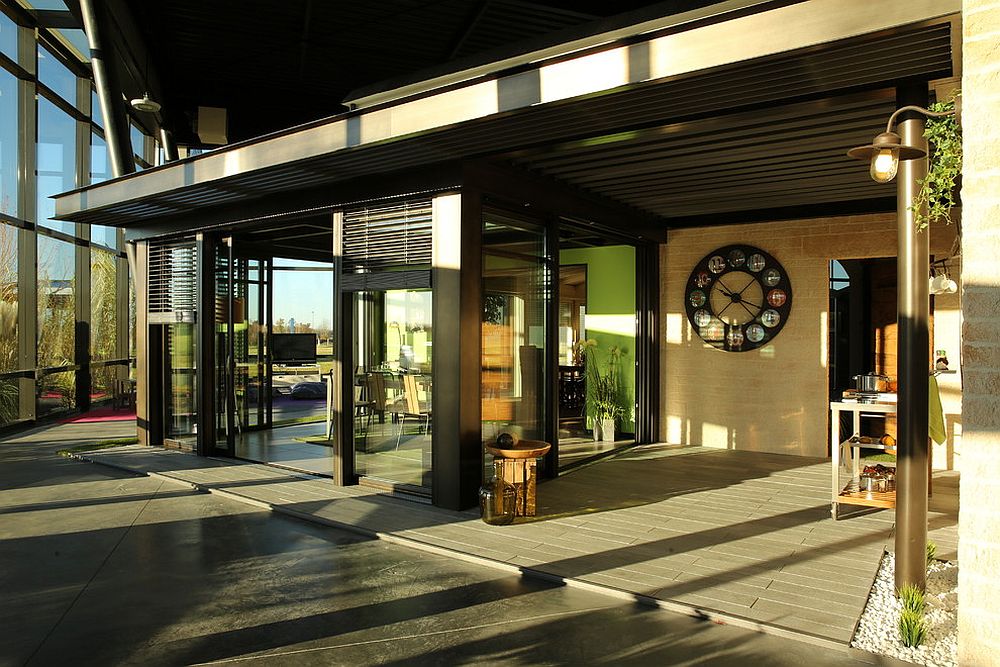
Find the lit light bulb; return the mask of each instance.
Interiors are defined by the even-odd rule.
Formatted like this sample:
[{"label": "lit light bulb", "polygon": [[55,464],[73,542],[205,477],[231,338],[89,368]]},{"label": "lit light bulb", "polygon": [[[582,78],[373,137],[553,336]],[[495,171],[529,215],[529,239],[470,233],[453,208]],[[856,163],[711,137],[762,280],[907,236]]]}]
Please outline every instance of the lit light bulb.
[{"label": "lit light bulb", "polygon": [[897,173],[899,156],[899,148],[880,148],[872,158],[870,172],[871,176],[876,182],[883,183],[887,183],[894,179]]}]

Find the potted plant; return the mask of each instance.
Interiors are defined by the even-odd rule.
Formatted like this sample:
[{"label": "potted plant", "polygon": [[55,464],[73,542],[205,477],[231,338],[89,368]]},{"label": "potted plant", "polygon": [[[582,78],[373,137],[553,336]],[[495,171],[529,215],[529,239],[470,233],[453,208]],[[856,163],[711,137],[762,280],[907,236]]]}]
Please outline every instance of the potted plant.
[{"label": "potted plant", "polygon": [[620,390],[620,366],[622,351],[618,346],[611,346],[608,350],[607,356],[603,364],[598,363],[596,356],[597,340],[587,338],[578,345],[582,349],[586,367],[587,397],[588,410],[594,422],[594,439],[604,442],[613,442],[615,438],[615,428],[616,420],[623,415],[624,411],[619,398]]}]

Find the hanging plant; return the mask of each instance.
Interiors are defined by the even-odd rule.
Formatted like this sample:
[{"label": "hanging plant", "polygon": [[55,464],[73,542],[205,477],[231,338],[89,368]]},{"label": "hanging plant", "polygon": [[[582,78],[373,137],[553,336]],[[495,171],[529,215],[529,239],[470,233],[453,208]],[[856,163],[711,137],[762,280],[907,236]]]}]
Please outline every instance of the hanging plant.
[{"label": "hanging plant", "polygon": [[[911,208],[915,215],[915,223],[918,230],[923,230],[930,224],[938,221],[951,222],[950,211],[956,205],[955,198],[957,182],[962,170],[962,140],[961,129],[956,114],[937,118],[928,118],[924,135],[928,139],[931,149],[928,161],[928,169],[926,177],[918,181],[921,186]],[[960,93],[956,92],[949,100],[933,104],[928,109],[934,112],[947,112],[955,109],[956,99]]]}]

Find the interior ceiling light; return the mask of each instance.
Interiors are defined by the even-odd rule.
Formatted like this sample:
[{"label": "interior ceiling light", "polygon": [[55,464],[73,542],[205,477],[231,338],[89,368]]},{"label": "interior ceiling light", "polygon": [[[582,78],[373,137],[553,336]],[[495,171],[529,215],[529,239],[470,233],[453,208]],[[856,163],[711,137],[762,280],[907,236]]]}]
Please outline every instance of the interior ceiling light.
[{"label": "interior ceiling light", "polygon": [[143,97],[130,100],[131,106],[138,111],[152,113],[158,112],[161,108],[161,105],[157,102],[151,99],[148,92],[144,92]]}]

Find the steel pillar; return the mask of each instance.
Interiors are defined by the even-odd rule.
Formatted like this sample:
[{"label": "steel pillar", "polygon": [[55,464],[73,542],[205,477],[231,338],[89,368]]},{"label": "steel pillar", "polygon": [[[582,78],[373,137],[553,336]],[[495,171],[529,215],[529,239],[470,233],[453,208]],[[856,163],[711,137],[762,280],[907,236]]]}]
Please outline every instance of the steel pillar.
[{"label": "steel pillar", "polygon": [[113,176],[118,177],[135,172],[135,166],[131,144],[129,127],[122,100],[122,89],[115,73],[113,65],[113,49],[107,48],[110,44],[103,29],[107,24],[101,0],[79,0],[85,30],[90,48],[91,62],[97,93],[105,124],[105,139],[109,154]]},{"label": "steel pillar", "polygon": [[179,159],[179,155],[177,145],[173,137],[173,133],[164,127],[161,122],[159,130],[160,142],[164,152],[164,162],[171,162]]},{"label": "steel pillar", "polygon": [[[914,584],[923,590],[926,582],[926,558],[929,457],[928,432],[928,375],[930,367],[929,336],[929,230],[917,231],[911,207],[920,187],[918,181],[927,175],[927,157],[900,162],[897,180],[897,225],[898,229],[897,298],[898,427],[895,556],[895,585],[897,589],[907,584]],[[925,117],[912,111],[900,116],[897,128],[903,144],[928,149],[924,135]],[[926,107],[928,99],[926,82],[896,88],[898,106],[913,105]]]}]

